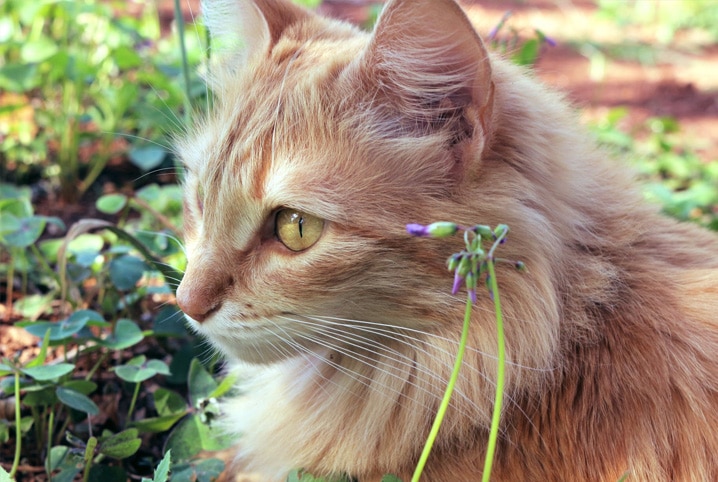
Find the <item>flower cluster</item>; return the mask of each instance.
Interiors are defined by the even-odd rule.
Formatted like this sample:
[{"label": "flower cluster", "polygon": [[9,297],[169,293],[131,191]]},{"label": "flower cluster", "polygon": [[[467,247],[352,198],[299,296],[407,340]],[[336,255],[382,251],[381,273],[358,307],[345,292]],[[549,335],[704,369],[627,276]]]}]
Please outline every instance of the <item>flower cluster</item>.
[{"label": "flower cluster", "polygon": [[[451,255],[447,261],[447,267],[454,275],[452,294],[457,294],[463,283],[466,287],[468,296],[472,303],[476,303],[477,299],[476,288],[479,280],[483,280],[488,289],[492,300],[493,296],[488,266],[488,262],[507,262],[513,264],[516,269],[521,270],[526,269],[524,263],[520,261],[512,261],[494,257],[494,252],[497,246],[506,242],[506,237],[509,230],[507,225],[501,223],[493,229],[485,225],[476,225],[467,227],[451,222],[436,222],[428,225],[410,224],[406,225],[407,232],[412,236],[423,237],[442,238],[451,236],[463,230],[466,249]],[[490,247],[486,250],[483,243],[491,243]]]}]

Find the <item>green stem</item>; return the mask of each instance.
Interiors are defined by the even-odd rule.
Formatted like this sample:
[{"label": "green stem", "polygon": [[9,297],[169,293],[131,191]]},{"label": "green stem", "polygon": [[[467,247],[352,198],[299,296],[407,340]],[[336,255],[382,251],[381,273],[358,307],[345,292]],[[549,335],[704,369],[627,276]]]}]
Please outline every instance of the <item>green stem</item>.
[{"label": "green stem", "polygon": [[190,73],[189,64],[185,42],[184,20],[179,0],[174,0],[174,12],[175,20],[177,25],[180,49],[182,60],[183,75],[185,84],[185,110],[184,114],[187,127],[189,124],[191,113],[191,96]]},{"label": "green stem", "polygon": [[108,352],[104,352],[99,356],[97,361],[88,372],[85,378],[86,381],[90,381],[94,375],[94,374],[101,365],[106,359],[109,355],[109,353]]},{"label": "green stem", "polygon": [[16,433],[16,442],[15,451],[12,468],[9,474],[10,479],[13,480],[18,468],[21,455],[22,436],[21,432],[20,387],[19,371],[15,369],[14,378],[15,413]]},{"label": "green stem", "polygon": [[60,283],[59,275],[55,271],[49,264],[42,253],[39,249],[36,244],[31,244],[30,248],[35,256],[38,263],[41,267],[44,273],[49,276],[53,278],[59,287]]},{"label": "green stem", "polygon": [[89,189],[105,168],[111,157],[110,150],[112,138],[105,134],[103,139],[100,144],[101,148],[90,164],[91,168],[83,180],[77,184],[78,192],[79,190],[79,198]]},{"label": "green stem", "polygon": [[131,402],[128,412],[127,419],[128,423],[131,419],[131,417],[135,407],[136,401],[138,397],[140,389],[141,384],[136,382],[135,387],[135,388]]},{"label": "green stem", "polygon": [[[58,445],[60,444],[63,437],[66,433],[68,427],[71,420],[70,414],[63,414],[64,409],[58,404],[54,405],[59,408],[58,415],[62,414],[67,416],[62,417],[58,416],[57,419],[63,419],[63,422],[60,428],[57,432],[57,440],[55,440],[55,444]],[[54,413],[54,409],[50,413]]]},{"label": "green stem", "polygon": [[84,456],[85,462],[83,477],[83,482],[89,482],[89,476],[94,454],[95,449],[97,445],[97,439],[91,436],[88,441],[85,452]]},{"label": "green stem", "polygon": [[467,297],[466,307],[463,328],[456,360],[446,389],[435,419],[416,468],[411,480],[413,482],[418,482],[422,473],[436,438],[451,399],[463,360],[468,337],[472,305],[471,300]]},{"label": "green stem", "polygon": [[53,441],[54,415],[54,411],[55,410],[51,409],[49,415],[48,429],[47,446],[47,463],[46,467],[48,478],[48,480],[51,480],[52,468],[51,450]]},{"label": "green stem", "polygon": [[497,354],[498,362],[496,386],[494,406],[488,444],[484,466],[482,482],[489,482],[496,448],[503,399],[505,379],[505,343],[502,312],[498,287],[493,260],[490,256],[487,262],[490,279],[491,289],[494,301],[496,319],[498,352]]},{"label": "green stem", "polygon": [[7,269],[7,280],[6,297],[7,295],[6,304],[6,319],[9,321],[11,318],[13,309],[14,285],[14,278],[15,274],[14,272],[16,255],[11,248],[11,254]]}]

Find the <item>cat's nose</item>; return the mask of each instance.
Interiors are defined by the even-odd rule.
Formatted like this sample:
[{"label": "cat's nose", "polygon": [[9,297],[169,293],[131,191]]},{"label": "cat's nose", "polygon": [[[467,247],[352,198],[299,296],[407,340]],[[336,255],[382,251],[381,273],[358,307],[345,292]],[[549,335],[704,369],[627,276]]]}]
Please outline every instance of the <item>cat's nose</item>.
[{"label": "cat's nose", "polygon": [[233,284],[232,276],[210,268],[204,267],[204,269],[195,270],[188,268],[177,290],[176,295],[177,304],[183,312],[197,322],[202,323],[221,308],[228,290]]}]

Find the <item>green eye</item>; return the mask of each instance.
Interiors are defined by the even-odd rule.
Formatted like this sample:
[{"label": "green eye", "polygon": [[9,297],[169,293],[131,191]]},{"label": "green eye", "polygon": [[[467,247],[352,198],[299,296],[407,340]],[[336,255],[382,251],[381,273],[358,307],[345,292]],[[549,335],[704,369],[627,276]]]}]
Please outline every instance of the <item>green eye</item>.
[{"label": "green eye", "polygon": [[307,249],[317,242],[323,232],[324,220],[315,216],[293,209],[286,208],[278,211],[275,217],[275,232],[278,239],[289,249],[293,251],[301,251]]}]

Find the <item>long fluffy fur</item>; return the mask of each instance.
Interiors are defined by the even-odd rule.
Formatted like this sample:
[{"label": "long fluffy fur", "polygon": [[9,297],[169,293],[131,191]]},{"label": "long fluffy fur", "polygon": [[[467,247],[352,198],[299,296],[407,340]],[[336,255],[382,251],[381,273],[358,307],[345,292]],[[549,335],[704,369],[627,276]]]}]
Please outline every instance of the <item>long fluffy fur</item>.
[{"label": "long fluffy fur", "polygon": [[[449,220],[463,223],[508,224],[512,230],[501,255],[525,261],[528,274],[499,267],[498,278],[504,307],[508,356],[506,398],[493,480],[563,480],[616,481],[626,472],[631,480],[718,480],[718,240],[713,233],[663,217],[643,203],[631,175],[594,146],[565,102],[518,68],[487,52],[457,6],[450,0],[391,1],[373,35],[272,0],[245,1],[243,9],[266,17],[265,39],[249,43],[261,51],[240,55],[242,65],[226,65],[207,75],[218,99],[213,111],[178,148],[186,166],[186,247],[190,264],[177,296],[193,325],[230,358],[241,377],[241,395],[225,404],[225,427],[238,435],[239,464],[269,480],[283,480],[290,468],[303,467],[319,475],[347,473],[363,482],[391,472],[408,480],[419,455],[449,375],[461,329],[463,299],[448,294],[450,280],[443,263],[460,243],[406,237],[405,223]],[[424,477],[430,481],[479,480],[493,399],[497,355],[492,303],[484,296],[474,312],[468,352],[455,395]],[[302,253],[289,252],[272,235],[273,212],[285,205],[325,218],[327,224],[319,243]]]}]

